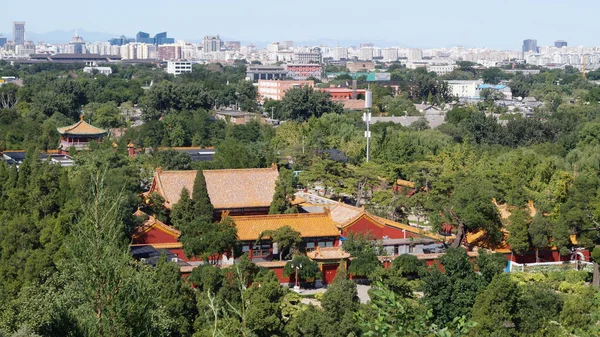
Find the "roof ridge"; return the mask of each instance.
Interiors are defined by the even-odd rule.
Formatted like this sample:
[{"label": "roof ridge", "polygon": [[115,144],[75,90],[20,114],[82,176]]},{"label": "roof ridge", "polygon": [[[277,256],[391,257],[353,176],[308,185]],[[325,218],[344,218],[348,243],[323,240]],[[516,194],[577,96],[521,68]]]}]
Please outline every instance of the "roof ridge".
[{"label": "roof ridge", "polygon": [[268,218],[269,219],[274,219],[304,217],[328,217],[330,213],[324,212],[318,213],[303,213],[281,214],[275,214],[257,215],[235,216],[229,216],[233,220],[239,219],[238,220],[252,219],[255,220]]},{"label": "roof ridge", "polygon": [[242,171],[255,171],[259,170],[264,171],[277,171],[272,168],[273,167],[270,167],[266,168],[252,168],[232,169],[221,169],[207,170],[203,170],[202,169],[203,173],[208,172],[218,172],[233,171],[237,172]]},{"label": "roof ridge", "polygon": [[[196,172],[199,170],[161,170],[160,174],[167,173],[171,173],[186,172],[190,172],[194,171]],[[156,169],[155,170],[156,172]]]}]

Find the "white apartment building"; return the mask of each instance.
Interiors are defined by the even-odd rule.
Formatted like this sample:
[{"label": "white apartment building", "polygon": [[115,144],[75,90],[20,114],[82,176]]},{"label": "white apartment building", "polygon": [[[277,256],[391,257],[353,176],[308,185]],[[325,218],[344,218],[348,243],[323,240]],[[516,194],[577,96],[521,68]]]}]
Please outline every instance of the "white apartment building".
[{"label": "white apartment building", "polygon": [[90,74],[92,74],[94,70],[97,70],[98,74],[106,75],[107,76],[112,74],[112,68],[110,67],[102,67],[95,66],[91,67],[84,67],[83,72]]},{"label": "white apartment building", "polygon": [[428,72],[435,72],[438,76],[442,76],[447,74],[450,73],[455,70],[457,66],[453,64],[442,64],[438,65],[432,64],[428,64],[426,67]]},{"label": "white apartment building", "polygon": [[483,85],[483,80],[450,80],[452,81],[447,81],[451,95],[461,98],[470,98],[479,97],[479,93],[477,89],[482,83]]},{"label": "white apartment building", "polygon": [[423,51],[420,49],[409,49],[407,55],[409,61],[417,61],[422,59],[423,57]]},{"label": "white apartment building", "polygon": [[384,62],[394,62],[398,60],[398,55],[399,57],[398,50],[399,49],[393,48],[383,48],[385,49],[381,49],[381,51],[382,57]]},{"label": "white apartment building", "polygon": [[191,62],[183,61],[168,61],[167,66],[167,73],[169,74],[178,75],[184,73],[191,73],[192,71],[192,64]]},{"label": "white apartment building", "polygon": [[373,48],[369,47],[363,47],[365,48],[360,48],[359,55],[359,60],[365,61],[369,61],[373,60],[374,53],[373,52]]},{"label": "white apartment building", "polygon": [[348,59],[348,50],[347,48],[339,47],[335,47],[332,52],[332,56],[334,60],[338,61],[342,59]]}]

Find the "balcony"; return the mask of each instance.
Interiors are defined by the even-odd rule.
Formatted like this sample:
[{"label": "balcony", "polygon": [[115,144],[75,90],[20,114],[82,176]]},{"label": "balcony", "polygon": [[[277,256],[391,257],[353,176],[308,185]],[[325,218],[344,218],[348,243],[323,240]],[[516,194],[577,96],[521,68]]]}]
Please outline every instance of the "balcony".
[{"label": "balcony", "polygon": [[77,150],[83,150],[88,149],[88,143],[86,142],[73,142],[61,141],[58,147],[66,151],[67,151],[71,148],[75,148]]}]

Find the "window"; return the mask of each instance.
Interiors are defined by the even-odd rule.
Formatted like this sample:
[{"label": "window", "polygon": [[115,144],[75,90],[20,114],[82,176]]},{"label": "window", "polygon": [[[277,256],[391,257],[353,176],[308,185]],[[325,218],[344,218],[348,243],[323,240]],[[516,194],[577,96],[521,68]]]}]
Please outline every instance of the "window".
[{"label": "window", "polygon": [[306,242],[306,252],[314,251],[315,249],[315,242]]},{"label": "window", "polygon": [[270,249],[271,248],[270,244],[257,244],[252,247],[253,251],[252,250],[253,257],[265,257],[270,255],[271,254]]},{"label": "window", "polygon": [[250,246],[248,245],[243,245],[242,248],[242,252],[249,252],[250,250]]},{"label": "window", "polygon": [[320,241],[319,243],[318,241],[318,245],[320,248],[327,247],[333,247],[333,241]]}]

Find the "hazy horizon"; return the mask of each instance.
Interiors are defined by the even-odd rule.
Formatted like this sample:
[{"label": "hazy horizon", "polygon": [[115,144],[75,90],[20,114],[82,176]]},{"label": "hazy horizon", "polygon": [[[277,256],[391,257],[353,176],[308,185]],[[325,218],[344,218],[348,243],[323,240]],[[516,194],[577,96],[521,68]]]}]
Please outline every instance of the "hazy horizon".
[{"label": "hazy horizon", "polygon": [[[177,40],[199,41],[205,35],[220,35],[226,39],[260,43],[288,40],[299,42],[327,40],[334,44],[347,45],[348,41],[374,42],[378,47],[397,46],[428,48],[457,46],[520,50],[522,40],[530,38],[537,39],[539,45],[552,45],[555,40],[566,40],[570,46],[582,45],[591,46],[600,45],[599,41],[593,37],[594,13],[600,9],[600,3],[589,0],[581,1],[575,6],[565,6],[565,1],[551,0],[507,0],[501,5],[468,0],[453,3],[441,0],[431,0],[426,2],[374,1],[367,3],[355,0],[337,1],[325,1],[306,0],[300,3],[290,3],[271,0],[260,0],[252,3],[241,0],[228,0],[203,3],[189,3],[179,0],[169,2],[150,0],[143,3],[105,0],[102,7],[84,8],[78,0],[60,0],[49,2],[35,0],[8,1],[0,6],[4,18],[0,22],[0,33],[12,38],[12,21],[25,21],[27,32],[35,36],[61,31],[80,29],[87,32],[98,32],[100,36],[134,36],[139,30],[153,34],[164,31]],[[93,38],[83,36],[87,41],[94,42]]]}]

